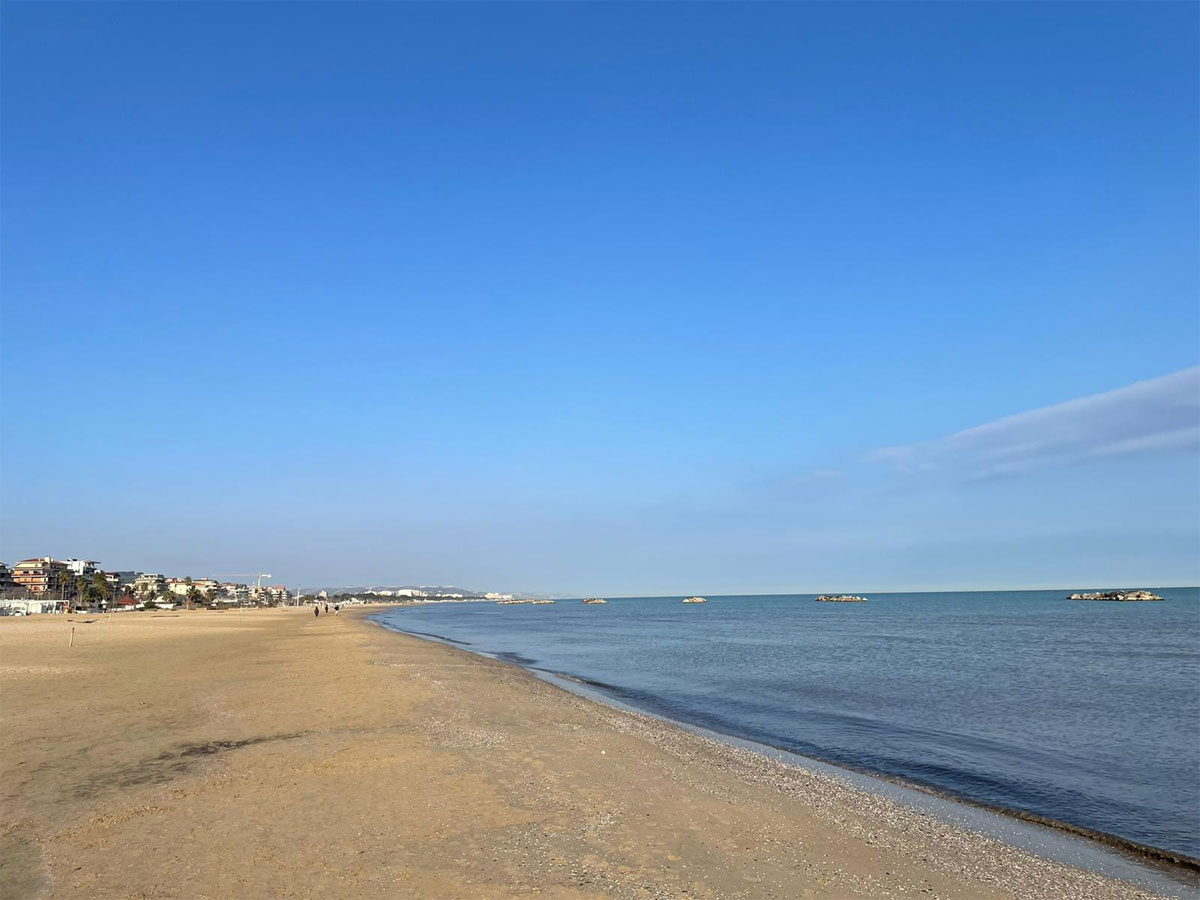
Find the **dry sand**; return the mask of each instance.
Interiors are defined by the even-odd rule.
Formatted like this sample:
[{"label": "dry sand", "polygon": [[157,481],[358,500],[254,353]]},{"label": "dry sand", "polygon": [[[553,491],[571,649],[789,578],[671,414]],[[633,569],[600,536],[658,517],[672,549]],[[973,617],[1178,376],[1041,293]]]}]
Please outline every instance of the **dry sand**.
[{"label": "dry sand", "polygon": [[865,793],[840,780],[737,750],[650,718],[615,710],[560,690],[515,667],[385,631],[354,613],[314,618],[310,610],[251,611],[0,619],[0,695],[4,724],[0,742],[0,897],[109,898],[775,898],[825,897],[1058,898],[1150,897],[1149,893],[1032,855]]}]

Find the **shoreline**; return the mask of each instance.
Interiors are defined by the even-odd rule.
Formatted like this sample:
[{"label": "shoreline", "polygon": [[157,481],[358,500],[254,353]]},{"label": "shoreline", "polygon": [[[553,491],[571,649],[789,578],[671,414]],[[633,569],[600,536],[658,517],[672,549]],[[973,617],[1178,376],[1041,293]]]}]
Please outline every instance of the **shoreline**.
[{"label": "shoreline", "polygon": [[[1160,876],[1172,887],[1200,889],[1200,861],[1188,856],[1130,841],[1124,838],[1021,810],[988,803],[901,777],[801,753],[776,745],[663,715],[607,696],[600,690],[592,691],[586,679],[564,673],[546,672],[548,681],[572,692],[571,681],[584,685],[580,695],[604,704],[656,719],[720,742],[749,749],[774,759],[781,759],[799,767],[830,771],[834,776],[849,779],[869,790],[891,795],[887,788],[919,797],[906,797],[903,801],[919,807],[938,805],[958,808],[959,816],[934,812],[949,824],[961,824],[962,813],[973,811],[1004,819],[1012,824],[1051,832],[1051,840],[1069,840],[1087,845],[1092,854],[1103,854],[1107,860],[1137,867],[1142,874],[1150,873],[1156,882]],[[998,834],[1003,830],[981,827],[982,831],[1054,860],[1106,875],[1113,875],[1101,866],[1082,865],[1041,847],[1038,851],[1032,847],[1037,841],[1017,842]],[[528,669],[537,676],[538,670]],[[508,663],[522,668],[520,663]]]},{"label": "shoreline", "polygon": [[523,669],[370,622],[379,606],[316,618],[307,610],[259,610],[235,617],[198,611],[171,616],[51,617],[0,623],[0,693],[8,726],[0,735],[0,895],[32,898],[337,898],[670,898],[927,897],[1031,900],[1187,896],[1186,888],[1156,892],[1032,854],[833,778],[571,693]]},{"label": "shoreline", "polygon": [[[1008,820],[1014,823],[1051,832],[1052,839],[1088,844],[1092,854],[1103,855],[1108,861],[1118,863],[1118,868],[1135,867],[1148,889],[1180,888],[1200,892],[1200,860],[1185,854],[1140,843],[1122,837],[1027,811],[993,804],[916,781],[796,751],[764,741],[666,715],[623,698],[621,688],[576,674],[539,668],[518,655],[470,649],[467,643],[443,635],[402,629],[382,621],[375,612],[366,618],[385,630],[424,640],[521,670],[559,688],[611,708],[646,717],[733,746],[740,746],[773,758],[782,758],[802,768],[820,767],[831,771],[835,777],[848,777],[872,791],[888,786],[921,797],[905,799],[920,806],[922,797]],[[1072,853],[1054,853],[1055,848],[1041,847],[1041,854],[1068,865],[1080,865],[1064,857]],[[1102,868],[1103,859],[1095,866],[1083,866],[1102,875],[1112,875]],[[1037,841],[1027,841],[1016,846],[1026,850]],[[984,829],[990,834],[997,835],[1003,828]],[[951,818],[943,813],[940,817],[955,825]]]},{"label": "shoreline", "polygon": [[800,753],[778,745],[664,715],[605,694],[612,687],[569,673],[555,672],[528,667],[514,661],[499,659],[501,663],[508,663],[538,674],[544,673],[550,682],[572,691],[571,682],[582,686],[581,695],[609,705],[652,717],[715,739],[758,748],[765,753],[779,754],[805,765],[813,764],[829,768],[846,777],[855,776],[923,795],[929,798],[971,808],[1096,844],[1104,851],[1114,853],[1138,865],[1149,867],[1164,867],[1169,878],[1174,868],[1187,879],[1195,875],[1196,886],[1200,886],[1200,860],[1178,852],[1139,843],[1120,836],[1023,810],[982,801],[932,785],[818,756]]},{"label": "shoreline", "polygon": [[[783,754],[804,764],[819,764],[849,776],[857,776],[886,784],[942,801],[965,806],[1027,824],[1034,825],[1100,845],[1104,850],[1116,853],[1139,865],[1173,868],[1190,877],[1200,886],[1200,859],[1175,851],[1140,843],[1124,837],[1029,811],[987,802],[933,785],[828,758],[796,751],[776,744],[672,717],[621,699],[619,688],[571,673],[558,672],[525,665],[518,661],[494,657],[487,652],[466,650],[523,668],[537,675],[548,675],[551,681],[570,691],[572,684],[582,686],[581,695],[723,740],[759,747],[765,752]],[[441,636],[405,631],[401,633],[460,644],[466,643]],[[605,692],[613,691],[618,697]]]}]

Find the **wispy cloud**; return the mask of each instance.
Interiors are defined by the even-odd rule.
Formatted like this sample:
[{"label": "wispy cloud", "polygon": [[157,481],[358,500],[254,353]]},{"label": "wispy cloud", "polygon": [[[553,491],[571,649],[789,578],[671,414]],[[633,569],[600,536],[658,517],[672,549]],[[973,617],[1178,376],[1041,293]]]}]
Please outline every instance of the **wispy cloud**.
[{"label": "wispy cloud", "polygon": [[1159,378],[1138,382],[1119,389],[1013,415],[934,440],[873,451],[867,459],[888,463],[905,472],[915,472],[961,466],[978,476],[1014,474],[1045,465],[1073,463],[1097,458],[1200,449],[1200,367],[1193,367]]}]

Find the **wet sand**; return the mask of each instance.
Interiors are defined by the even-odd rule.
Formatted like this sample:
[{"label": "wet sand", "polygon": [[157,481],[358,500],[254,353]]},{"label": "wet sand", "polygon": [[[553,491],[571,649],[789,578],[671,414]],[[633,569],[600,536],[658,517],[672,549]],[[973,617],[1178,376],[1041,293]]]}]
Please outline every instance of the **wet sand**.
[{"label": "wet sand", "polygon": [[802,897],[1083,898],[1150,897],[1157,895],[1027,853],[868,793],[844,781],[713,741],[663,722],[575,696],[512,666],[375,627],[360,609],[315,619],[309,609],[236,612],[0,619],[0,897],[143,898],[798,898]]}]

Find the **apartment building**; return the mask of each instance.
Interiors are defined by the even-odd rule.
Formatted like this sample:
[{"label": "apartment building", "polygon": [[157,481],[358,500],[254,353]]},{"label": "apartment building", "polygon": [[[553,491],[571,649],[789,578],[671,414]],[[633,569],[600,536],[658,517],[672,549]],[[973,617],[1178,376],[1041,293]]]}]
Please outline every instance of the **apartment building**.
[{"label": "apartment building", "polygon": [[228,604],[237,604],[248,603],[253,600],[253,589],[248,585],[241,583],[228,582],[221,584],[218,598],[220,602]]},{"label": "apartment building", "polygon": [[166,579],[163,575],[155,573],[142,573],[135,578],[133,582],[133,589],[137,594],[142,595],[156,596],[162,593],[166,588]]},{"label": "apartment building", "polygon": [[193,587],[202,594],[211,591],[215,592],[221,587],[217,581],[210,579],[192,579],[190,582],[186,579],[171,578],[166,580],[166,587],[172,594],[183,597],[187,595]]},{"label": "apartment building", "polygon": [[273,586],[264,586],[262,589],[262,598],[269,600],[273,600],[280,603],[289,603],[292,599],[292,595],[285,586],[279,585]]},{"label": "apartment building", "polygon": [[48,591],[57,592],[64,588],[71,573],[65,563],[47,556],[19,561],[12,568],[12,577],[16,585],[38,595]]},{"label": "apartment building", "polygon": [[76,576],[88,576],[96,572],[99,566],[99,562],[94,560],[68,558],[64,564],[69,571]]}]

